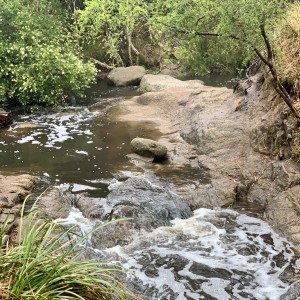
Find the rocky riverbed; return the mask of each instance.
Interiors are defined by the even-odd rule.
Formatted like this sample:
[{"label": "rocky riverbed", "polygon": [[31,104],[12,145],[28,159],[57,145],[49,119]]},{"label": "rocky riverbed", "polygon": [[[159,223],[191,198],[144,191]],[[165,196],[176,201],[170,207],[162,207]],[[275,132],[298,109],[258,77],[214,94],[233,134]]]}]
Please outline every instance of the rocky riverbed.
[{"label": "rocky riverbed", "polygon": [[287,151],[284,124],[288,124],[289,120],[287,110],[278,96],[264,86],[261,74],[253,77],[247,87],[247,94],[233,93],[232,89],[205,86],[200,82],[192,81],[179,84],[174,79],[167,76],[145,75],[141,83],[141,89],[148,92],[119,104],[119,120],[141,120],[154,122],[162,134],[160,141],[166,145],[169,150],[169,160],[172,165],[182,165],[195,166],[200,165],[208,171],[210,178],[210,183],[194,185],[192,189],[185,187],[175,187],[176,191],[181,195],[192,208],[209,207],[236,205],[247,202],[254,203],[264,209],[265,219],[273,225],[275,229],[293,241],[297,249],[300,250],[300,228],[298,216],[300,211],[299,203],[300,197],[300,165],[287,157],[280,157],[281,153]]},{"label": "rocky riverbed", "polygon": [[[266,88],[260,75],[253,77],[247,85],[247,94],[243,86],[240,93],[233,93],[232,89],[210,87],[197,80],[183,82],[166,75],[144,75],[140,87],[143,94],[118,101],[114,105],[108,112],[112,122],[144,122],[160,133],[159,142],[168,148],[167,160],[162,164],[153,164],[151,160],[130,154],[127,158],[136,166],[133,172],[117,172],[114,179],[109,180],[109,195],[105,198],[92,198],[84,194],[72,193],[72,187],[68,186],[51,188],[40,201],[40,212],[42,216],[53,218],[67,218],[74,206],[82,213],[82,220],[91,220],[97,222],[118,217],[131,217],[134,221],[114,225],[105,232],[101,232],[93,237],[91,246],[98,249],[130,244],[139,232],[148,232],[162,226],[170,226],[175,218],[190,220],[194,210],[202,208],[231,207],[241,209],[257,208],[263,218],[272,225],[275,230],[293,242],[296,250],[300,252],[300,228],[298,223],[300,186],[299,164],[289,159],[289,150],[286,144],[287,130],[292,126],[287,112],[280,99]],[[13,192],[19,197],[8,203],[15,203],[10,206],[4,205],[1,218],[9,211],[18,210],[23,197],[33,188],[34,177],[24,176],[19,179],[14,177],[6,177],[6,181],[0,181],[1,200],[3,204]],[[162,180],[167,173],[170,180]],[[6,183],[11,179],[13,184]]]}]

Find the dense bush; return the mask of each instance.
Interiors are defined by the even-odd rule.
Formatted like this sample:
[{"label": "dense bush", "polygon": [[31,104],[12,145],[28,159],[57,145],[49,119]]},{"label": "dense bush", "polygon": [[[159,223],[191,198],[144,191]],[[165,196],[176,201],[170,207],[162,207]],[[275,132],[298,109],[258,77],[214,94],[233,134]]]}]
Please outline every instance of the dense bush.
[{"label": "dense bush", "polygon": [[[135,36],[147,22],[147,3],[142,0],[104,0],[100,1],[94,0],[85,0],[85,9],[77,11],[79,18],[78,20],[83,39],[89,44],[98,43],[100,48],[106,53],[106,58],[117,65],[132,64],[137,62],[135,58],[139,55],[139,51],[136,47],[134,41]],[[146,31],[143,38],[148,35]]]},{"label": "dense bush", "polygon": [[20,103],[24,105],[41,104],[55,104],[61,101],[67,96],[74,96],[81,95],[83,91],[93,79],[95,74],[95,69],[93,65],[82,61],[79,56],[79,51],[77,46],[70,34],[66,28],[59,2],[42,0],[37,1],[21,0],[0,0],[0,103],[5,104]]}]

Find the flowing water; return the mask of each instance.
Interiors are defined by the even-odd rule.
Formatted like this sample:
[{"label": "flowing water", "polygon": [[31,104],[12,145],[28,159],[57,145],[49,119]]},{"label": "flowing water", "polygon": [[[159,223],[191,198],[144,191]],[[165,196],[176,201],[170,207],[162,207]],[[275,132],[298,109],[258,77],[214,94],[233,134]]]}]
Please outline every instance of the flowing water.
[{"label": "flowing water", "polygon": [[[42,176],[44,184],[56,184],[65,187],[74,194],[86,191],[90,197],[103,202],[109,191],[113,192],[114,187],[123,185],[121,174],[137,183],[142,183],[137,195],[148,187],[157,193],[165,193],[172,200],[158,198],[159,204],[153,200],[152,207],[147,208],[147,213],[157,210],[161,207],[170,206],[164,215],[159,213],[152,225],[142,226],[125,243],[105,249],[93,241],[97,238],[92,236],[86,244],[93,258],[104,259],[120,262],[129,270],[123,279],[133,291],[145,300],[238,299],[278,300],[289,285],[289,280],[297,271],[294,262],[295,258],[291,244],[279,236],[264,222],[259,219],[227,209],[198,209],[192,213],[186,209],[177,195],[167,189],[157,186],[167,181],[173,181],[179,184],[186,181],[209,182],[209,177],[203,168],[168,168],[153,176],[147,177],[144,170],[136,167],[130,163],[126,155],[130,153],[130,140],[137,136],[156,139],[161,135],[151,123],[131,122],[118,122],[114,116],[114,104],[138,93],[135,88],[121,89],[111,88],[98,84],[90,92],[87,99],[81,101],[66,109],[44,114],[19,115],[11,128],[1,131],[0,148],[1,173],[28,173]],[[73,207],[64,223],[77,224],[84,234],[101,221],[87,219],[78,208]],[[172,219],[172,212],[178,205],[182,207],[184,219]],[[120,204],[111,194],[105,205],[106,209],[116,201]],[[142,194],[139,206],[144,207],[145,203]],[[149,224],[143,220],[141,224]],[[169,221],[165,222],[166,215]],[[146,221],[151,218],[147,216]]]},{"label": "flowing water", "polygon": [[90,93],[90,98],[85,101],[91,106],[75,106],[61,109],[57,113],[18,115],[15,122],[11,128],[1,131],[0,150],[0,160],[1,172],[12,173],[29,173],[34,175],[43,176],[47,183],[72,183],[74,192],[87,191],[92,195],[100,197],[107,194],[107,185],[103,183],[103,179],[112,179],[112,173],[129,168],[126,155],[130,153],[130,142],[135,136],[154,138],[159,137],[159,132],[153,128],[152,124],[135,122],[119,122],[107,115],[107,107],[125,97],[136,95],[138,89],[111,89],[96,85]]}]

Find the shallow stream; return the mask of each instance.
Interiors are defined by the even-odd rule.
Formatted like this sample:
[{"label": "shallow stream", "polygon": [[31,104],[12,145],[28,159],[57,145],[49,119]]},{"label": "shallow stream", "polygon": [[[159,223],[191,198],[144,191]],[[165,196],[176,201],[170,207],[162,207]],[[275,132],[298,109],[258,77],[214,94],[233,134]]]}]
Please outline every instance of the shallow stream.
[{"label": "shallow stream", "polygon": [[[272,231],[266,223],[256,218],[227,209],[199,209],[191,213],[182,206],[184,219],[177,217],[172,221],[169,210],[167,215],[170,221],[165,224],[158,219],[157,226],[143,228],[142,225],[128,242],[106,249],[94,246],[93,237],[88,243],[90,254],[94,258],[118,261],[130,270],[124,278],[130,288],[145,300],[234,299],[278,300],[289,285],[289,280],[297,271],[292,245]],[[85,191],[91,197],[103,200],[113,188],[126,178],[139,178],[144,175],[142,188],[149,186],[156,191],[160,191],[160,185],[166,187],[165,182],[199,181],[209,182],[208,174],[201,168],[172,169],[156,174],[154,170],[152,176],[144,176],[147,171],[130,163],[126,155],[130,153],[130,140],[137,136],[158,139],[160,135],[153,124],[145,122],[119,122],[115,117],[115,104],[123,99],[139,94],[136,88],[117,89],[98,84],[91,89],[87,98],[72,106],[51,113],[24,115],[19,115],[11,128],[1,131],[0,148],[1,173],[29,173],[43,178],[41,187],[52,184],[68,186],[68,190],[75,194]],[[77,224],[83,233],[91,229],[98,222],[85,218],[77,208],[72,208],[69,216],[65,221],[71,224]],[[178,197],[171,191],[164,189],[165,194],[177,197],[171,204],[177,209]],[[123,177],[119,174],[128,174]]]}]

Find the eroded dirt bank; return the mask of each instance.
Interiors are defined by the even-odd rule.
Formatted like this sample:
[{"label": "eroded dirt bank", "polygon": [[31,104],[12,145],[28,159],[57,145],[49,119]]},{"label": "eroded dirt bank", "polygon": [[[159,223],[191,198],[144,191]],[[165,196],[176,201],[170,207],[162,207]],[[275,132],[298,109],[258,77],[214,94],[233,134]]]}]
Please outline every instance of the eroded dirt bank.
[{"label": "eroded dirt bank", "polygon": [[247,86],[247,95],[235,93],[230,89],[209,87],[199,83],[183,86],[169,83],[170,78],[165,76],[157,77],[146,75],[142,81],[143,89],[150,91],[119,104],[117,108],[119,112],[118,118],[125,121],[130,120],[154,122],[163,135],[160,140],[169,148],[169,162],[174,165],[185,165],[195,166],[200,165],[208,170],[211,179],[209,183],[201,183],[183,187],[175,187],[176,191],[184,198],[193,209],[201,207],[230,206],[244,202],[249,202],[264,208],[264,217],[276,230],[289,238],[300,251],[300,226],[299,222],[300,206],[300,169],[298,163],[288,158],[288,148],[287,144],[288,132],[293,125],[289,120],[288,111],[275,94],[266,88],[260,75],[254,76]]}]

